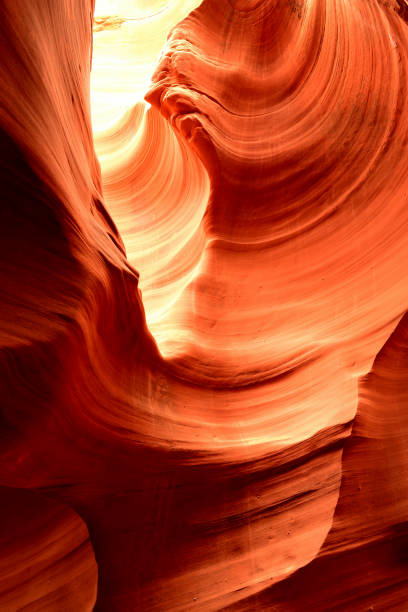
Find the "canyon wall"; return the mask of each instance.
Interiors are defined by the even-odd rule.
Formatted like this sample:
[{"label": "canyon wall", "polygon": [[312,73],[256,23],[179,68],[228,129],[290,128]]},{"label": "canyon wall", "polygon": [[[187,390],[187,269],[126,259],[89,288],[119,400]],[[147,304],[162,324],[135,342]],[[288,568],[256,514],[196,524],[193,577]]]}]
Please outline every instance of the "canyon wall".
[{"label": "canyon wall", "polygon": [[[206,611],[403,610],[407,600],[408,434],[408,286],[404,275],[408,265],[408,106],[408,29],[402,4],[372,0],[209,0],[187,3],[140,3],[140,12],[93,16],[95,6],[87,0],[4,0],[0,9],[1,138],[0,337],[1,456],[0,603],[1,610]],[[165,28],[171,26],[142,102],[139,96]],[[94,95],[91,114],[90,95],[92,62]]]}]

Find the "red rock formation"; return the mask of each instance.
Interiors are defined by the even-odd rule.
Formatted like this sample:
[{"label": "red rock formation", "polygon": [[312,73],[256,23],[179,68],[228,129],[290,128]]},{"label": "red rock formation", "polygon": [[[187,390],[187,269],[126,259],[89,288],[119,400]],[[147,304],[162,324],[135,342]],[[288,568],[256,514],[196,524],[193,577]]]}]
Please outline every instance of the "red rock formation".
[{"label": "red rock formation", "polygon": [[97,568],[88,532],[83,522],[73,511],[55,502],[27,490],[1,487],[0,526],[0,609],[5,611],[26,610],[31,612],[45,610],[87,610],[92,609],[96,599],[97,583]]},{"label": "red rock formation", "polygon": [[[408,594],[406,578],[407,470],[406,366],[408,289],[403,277],[408,261],[407,163],[408,113],[405,104],[408,62],[408,31],[399,6],[364,1],[314,0],[310,2],[206,0],[171,31],[147,95],[151,108],[123,101],[124,116],[94,134],[102,173],[93,148],[89,103],[93,7],[85,1],[4,0],[1,10],[1,147],[4,205],[1,210],[1,410],[0,483],[14,513],[2,561],[5,604],[15,608],[92,610],[96,569],[84,524],[88,530],[98,568],[97,610],[162,610],[403,610]],[[128,17],[116,15],[98,21],[96,30],[120,32]],[[38,571],[28,591],[23,581],[28,555],[36,554]],[[34,510],[20,544],[16,534],[29,506]],[[73,562],[64,555],[82,545]]]}]

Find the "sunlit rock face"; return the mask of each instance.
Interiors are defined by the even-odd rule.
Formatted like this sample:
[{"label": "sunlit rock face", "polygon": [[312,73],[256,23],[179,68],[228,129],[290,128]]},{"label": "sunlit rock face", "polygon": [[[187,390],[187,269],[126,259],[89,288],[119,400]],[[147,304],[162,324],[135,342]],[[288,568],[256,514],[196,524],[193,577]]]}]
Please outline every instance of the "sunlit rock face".
[{"label": "sunlit rock face", "polygon": [[174,0],[170,2],[166,0],[96,0],[94,15],[93,59],[91,79],[93,128],[98,149],[98,135],[109,127],[113,127],[125,112],[143,100],[169,30],[192,10],[200,4],[200,0]]},{"label": "sunlit rock face", "polygon": [[404,610],[407,599],[408,339],[407,308],[408,220],[407,110],[408,31],[401,2],[311,0],[307,2],[218,0],[159,2],[79,1],[5,0],[0,8],[2,160],[0,354],[2,520],[0,570],[0,608],[6,610],[207,611]]}]

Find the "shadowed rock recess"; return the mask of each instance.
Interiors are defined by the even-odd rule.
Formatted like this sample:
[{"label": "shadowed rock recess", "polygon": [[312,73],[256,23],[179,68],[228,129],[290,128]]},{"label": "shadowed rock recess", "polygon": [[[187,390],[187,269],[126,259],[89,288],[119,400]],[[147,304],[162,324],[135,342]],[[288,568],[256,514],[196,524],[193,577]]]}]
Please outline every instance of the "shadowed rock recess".
[{"label": "shadowed rock recess", "polygon": [[403,0],[237,0],[106,2],[95,14],[92,0],[2,0],[0,7],[0,139],[2,203],[0,213],[0,611],[140,612],[145,611],[405,612],[408,603],[408,281],[408,28]]}]

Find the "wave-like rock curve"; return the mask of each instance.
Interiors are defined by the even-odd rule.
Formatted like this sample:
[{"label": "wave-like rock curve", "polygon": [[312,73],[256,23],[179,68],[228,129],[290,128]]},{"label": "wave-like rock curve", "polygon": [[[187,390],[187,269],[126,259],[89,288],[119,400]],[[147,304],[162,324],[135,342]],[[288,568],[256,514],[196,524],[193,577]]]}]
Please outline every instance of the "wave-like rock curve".
[{"label": "wave-like rock curve", "polygon": [[[92,52],[93,6],[89,2],[5,0],[1,8],[0,39],[5,60],[0,67],[2,187],[5,200],[1,213],[1,424],[2,432],[0,478],[2,489],[41,497],[45,517],[54,504],[68,513],[46,533],[63,542],[55,557],[67,547],[65,522],[86,541],[85,521],[92,545],[81,560],[90,582],[78,581],[66,568],[66,606],[73,580],[79,591],[71,609],[92,610],[95,575],[93,553],[98,567],[97,610],[320,610],[401,609],[408,593],[405,577],[407,433],[405,407],[407,268],[408,114],[405,103],[408,61],[408,31],[400,5],[373,1],[313,0],[306,2],[205,0],[170,31],[144,103],[134,104],[135,88],[116,81],[91,122],[89,93]],[[111,43],[125,26],[124,56],[140,88],[145,77],[131,41],[129,20],[146,19],[144,14],[97,16],[95,33]],[[96,102],[106,86],[96,44],[94,52]],[[147,22],[163,19],[167,9],[156,3]],[[61,572],[54,572],[48,593],[61,588]],[[39,545],[28,529],[25,553]],[[57,609],[59,599],[49,597],[42,609]],[[174,15],[186,10],[175,2]]]}]

